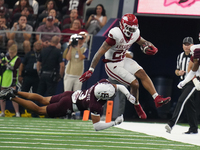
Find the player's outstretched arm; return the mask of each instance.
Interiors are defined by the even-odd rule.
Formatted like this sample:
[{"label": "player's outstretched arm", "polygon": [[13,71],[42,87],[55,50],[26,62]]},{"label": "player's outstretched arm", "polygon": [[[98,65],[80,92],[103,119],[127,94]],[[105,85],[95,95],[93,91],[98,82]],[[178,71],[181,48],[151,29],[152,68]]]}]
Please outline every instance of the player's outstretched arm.
[{"label": "player's outstretched arm", "polygon": [[111,46],[107,44],[108,43],[104,41],[100,48],[99,49],[94,56],[91,63],[89,70],[84,73],[79,79],[82,83],[83,82],[89,79],[92,75],[96,66],[98,63],[101,57],[109,50]]},{"label": "player's outstretched arm", "polygon": [[91,113],[91,117],[93,124],[93,128],[94,126],[95,131],[98,131],[106,129],[113,126],[118,125],[122,123],[124,119],[123,120],[123,115],[119,116],[114,120],[116,121],[112,121],[108,123],[101,123],[100,120],[100,115],[95,115]]},{"label": "player's outstretched arm", "polygon": [[115,84],[115,85],[117,89],[118,90],[122,92],[127,98],[127,100],[128,100],[133,104],[135,104],[136,99],[135,98],[133,95],[131,95],[127,88],[123,85],[119,84]]}]

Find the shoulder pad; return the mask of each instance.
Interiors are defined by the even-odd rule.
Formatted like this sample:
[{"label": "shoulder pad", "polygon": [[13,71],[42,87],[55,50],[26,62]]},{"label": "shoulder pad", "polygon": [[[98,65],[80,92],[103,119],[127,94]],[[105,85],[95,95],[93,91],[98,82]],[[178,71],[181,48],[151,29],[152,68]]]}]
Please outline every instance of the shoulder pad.
[{"label": "shoulder pad", "polygon": [[121,38],[122,34],[122,33],[119,27],[116,27],[112,28],[109,32],[108,37],[109,37],[116,40],[120,38]]}]

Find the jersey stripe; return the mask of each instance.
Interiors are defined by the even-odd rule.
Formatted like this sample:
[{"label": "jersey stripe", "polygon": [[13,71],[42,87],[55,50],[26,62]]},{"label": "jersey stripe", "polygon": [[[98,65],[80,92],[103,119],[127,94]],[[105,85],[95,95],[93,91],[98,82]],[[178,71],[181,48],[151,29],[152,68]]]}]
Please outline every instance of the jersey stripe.
[{"label": "jersey stripe", "polygon": [[184,53],[183,51],[182,53],[178,55],[177,60],[177,68],[175,69],[187,71],[186,72],[183,76],[180,76],[180,79],[183,80],[184,80],[188,72],[188,65],[190,60],[190,56],[192,55],[186,56]]}]

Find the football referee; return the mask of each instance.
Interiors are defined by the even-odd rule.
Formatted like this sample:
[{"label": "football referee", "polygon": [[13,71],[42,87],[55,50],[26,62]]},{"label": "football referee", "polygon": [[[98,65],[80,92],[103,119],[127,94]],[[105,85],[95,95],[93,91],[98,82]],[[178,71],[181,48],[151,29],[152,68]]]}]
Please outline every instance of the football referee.
[{"label": "football referee", "polygon": [[[175,74],[178,76],[180,76],[180,81],[184,80],[187,74],[192,68],[193,63],[190,59],[191,55],[190,52],[190,48],[193,44],[193,38],[191,37],[185,37],[183,40],[183,50],[185,51],[178,55],[177,60],[177,69],[176,67]],[[199,97],[199,91],[198,93],[196,89],[195,91],[190,97],[185,104],[185,108],[184,106],[187,116],[187,118],[189,125],[190,126],[188,131],[183,133],[187,134],[191,134],[198,133],[198,128],[197,115],[195,107],[195,101],[198,101]],[[168,123],[165,127],[169,133],[171,132],[172,128],[178,120],[180,118],[178,118],[182,105],[184,105],[184,102],[186,98],[192,90],[194,86],[193,82],[191,81],[184,86],[181,92],[182,92],[177,102],[175,110],[174,110],[172,118],[168,121]]]}]

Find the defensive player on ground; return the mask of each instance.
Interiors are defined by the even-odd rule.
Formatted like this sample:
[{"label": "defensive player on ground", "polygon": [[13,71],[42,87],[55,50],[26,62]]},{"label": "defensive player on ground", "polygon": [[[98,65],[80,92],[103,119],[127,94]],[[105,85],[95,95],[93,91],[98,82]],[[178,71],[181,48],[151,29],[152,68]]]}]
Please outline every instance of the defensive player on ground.
[{"label": "defensive player on ground", "polygon": [[[123,94],[125,94],[128,100],[133,104],[135,103],[135,97],[131,95],[124,85],[116,84],[111,84],[108,80],[104,79],[103,79],[88,89],[86,90],[79,90],[74,92],[72,91],[67,91],[63,93],[54,96],[46,97],[33,93],[31,93],[16,91],[14,89],[10,88],[1,91],[0,94],[0,98],[7,100],[9,99],[16,102],[21,105],[25,108],[30,110],[38,114],[43,115],[47,115],[52,118],[57,117],[62,117],[67,115],[67,113],[71,113],[77,111],[79,111],[90,110],[91,114],[91,118],[93,123],[94,128],[96,131],[105,129],[119,124],[123,122],[123,115],[120,116],[116,118],[116,120],[109,123],[101,123],[100,120],[100,114],[102,113],[103,107],[104,104],[115,95],[116,91],[116,90],[120,90]],[[45,106],[40,107],[33,102],[31,101],[37,101]],[[24,97],[22,98],[19,97]]]},{"label": "defensive player on ground", "polygon": [[125,85],[129,85],[131,88],[131,94],[136,97],[136,102],[134,105],[137,113],[141,119],[146,119],[147,117],[140,104],[138,96],[139,94],[139,85],[136,77],[140,79],[144,87],[152,96],[154,100],[156,107],[159,107],[167,103],[172,99],[170,97],[164,98],[157,93],[153,84],[149,77],[143,69],[137,62],[132,59],[125,57],[126,52],[131,46],[135,42],[140,45],[143,52],[148,55],[155,55],[158,50],[152,43],[147,41],[140,36],[140,31],[138,27],[138,21],[135,15],[131,14],[125,14],[122,18],[120,22],[120,27],[114,27],[109,31],[108,38],[104,41],[102,45],[96,53],[94,57],[90,66],[89,70],[80,77],[80,81],[84,82],[91,77],[93,72],[101,57],[105,54],[105,60],[104,58],[105,65],[105,69],[107,74],[111,79],[116,80]]}]

